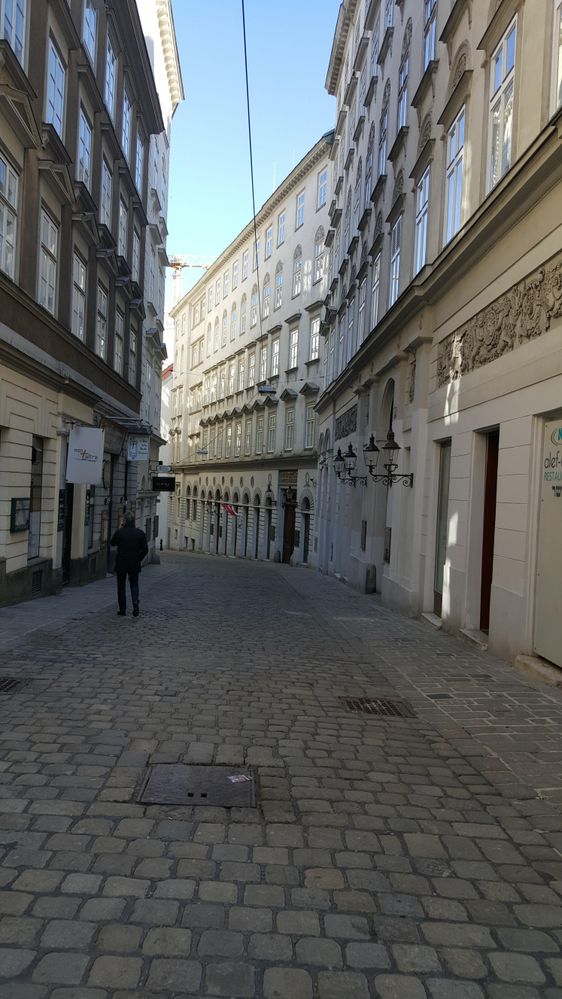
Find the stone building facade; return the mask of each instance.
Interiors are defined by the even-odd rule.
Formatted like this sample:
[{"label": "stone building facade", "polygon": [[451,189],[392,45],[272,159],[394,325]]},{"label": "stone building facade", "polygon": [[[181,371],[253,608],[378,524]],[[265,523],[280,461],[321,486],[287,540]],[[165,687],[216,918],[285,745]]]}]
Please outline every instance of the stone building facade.
[{"label": "stone building facade", "polygon": [[[85,582],[104,574],[111,563],[109,539],[125,506],[136,505],[137,465],[127,460],[129,435],[151,433],[141,408],[141,393],[151,349],[145,349],[145,307],[146,233],[149,209],[151,136],[163,133],[165,125],[138,8],[133,0],[101,4],[92,0],[19,0],[3,12],[0,28],[0,453],[0,602],[56,591],[63,582]],[[65,482],[69,430],[78,426],[104,428],[103,484],[90,487]],[[30,516],[16,524],[14,512],[28,510]]]},{"label": "stone building facade", "polygon": [[315,405],[324,379],[320,356],[320,320],[326,291],[325,238],[328,222],[328,179],[332,132],[322,137],[258,211],[255,226],[249,223],[172,311],[176,326],[171,432],[177,490],[170,516],[170,546],[227,555],[315,564],[317,550],[314,499],[317,439]]},{"label": "stone building facade", "polygon": [[[320,569],[340,574],[358,587],[380,591],[384,601],[411,614],[425,614],[434,625],[461,632],[507,658],[534,652],[562,666],[562,618],[555,612],[556,566],[562,554],[560,524],[562,505],[562,214],[562,6],[559,0],[536,4],[530,0],[415,0],[346,0],[341,6],[326,79],[327,90],[337,97],[338,114],[332,160],[329,293],[323,327],[327,366],[326,388],[317,402],[320,437],[318,504]],[[395,471],[409,477],[390,486],[372,477],[384,474],[389,455],[382,446],[393,437],[400,448],[394,455]]]}]

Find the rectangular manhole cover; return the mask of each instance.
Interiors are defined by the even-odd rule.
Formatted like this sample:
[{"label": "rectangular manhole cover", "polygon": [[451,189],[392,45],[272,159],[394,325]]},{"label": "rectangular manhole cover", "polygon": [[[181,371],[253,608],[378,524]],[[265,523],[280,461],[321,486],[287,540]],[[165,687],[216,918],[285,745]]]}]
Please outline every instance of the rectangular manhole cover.
[{"label": "rectangular manhole cover", "polygon": [[341,698],[341,700],[348,710],[377,716],[392,717],[415,718],[416,714],[413,708],[408,702],[401,700],[392,700],[385,698]]},{"label": "rectangular manhole cover", "polygon": [[24,679],[6,676],[0,676],[0,693],[9,693],[14,692],[29,683],[29,679]]},{"label": "rectangular manhole cover", "polygon": [[228,807],[255,807],[256,794],[255,789],[255,780],[250,770],[220,766],[192,766],[180,764],[158,764],[150,767],[141,787],[139,802],[145,804],[196,805],[206,805]]}]

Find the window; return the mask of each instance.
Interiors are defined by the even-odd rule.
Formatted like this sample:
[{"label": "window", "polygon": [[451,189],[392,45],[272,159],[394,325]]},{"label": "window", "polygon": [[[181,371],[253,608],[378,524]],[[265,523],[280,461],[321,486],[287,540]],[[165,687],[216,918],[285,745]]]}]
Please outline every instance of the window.
[{"label": "window", "polygon": [[297,327],[289,331],[289,344],[288,367],[290,369],[295,369],[298,365],[298,340],[299,332]]},{"label": "window", "polygon": [[385,30],[393,27],[393,10],[394,0],[385,0],[384,26]]},{"label": "window", "polygon": [[347,193],[344,217],[344,230],[343,234],[344,240],[344,252],[349,246],[351,226],[351,187],[349,187]]},{"label": "window", "polygon": [[284,243],[285,239],[286,211],[282,211],[278,216],[277,225],[277,245],[278,247]]},{"label": "window", "polygon": [[104,96],[106,106],[112,119],[115,120],[116,79],[117,73],[117,60],[111,39],[108,34],[106,50],[105,73]]},{"label": "window", "polygon": [[240,335],[242,335],[246,332],[247,322],[247,302],[246,295],[243,295],[241,302],[240,315]]},{"label": "window", "polygon": [[132,280],[138,283],[140,278],[140,234],[135,227],[133,233],[132,258]]},{"label": "window", "polygon": [[254,285],[252,289],[251,295],[250,312],[250,329],[256,325],[258,316],[258,292],[257,285]]},{"label": "window", "polygon": [[429,187],[430,171],[428,167],[423,174],[416,187],[416,208],[414,273],[418,273],[426,263],[427,255],[428,216],[429,194]]},{"label": "window", "polygon": [[305,191],[303,190],[297,195],[296,202],[296,206],[295,229],[297,229],[304,224]]},{"label": "window", "polygon": [[399,292],[400,268],[400,253],[402,216],[400,216],[394,224],[391,231],[390,279],[389,300],[389,305],[392,305],[397,300]]},{"label": "window", "polygon": [[355,351],[354,334],[355,301],[354,298],[350,300],[347,311],[348,320],[347,341],[346,355],[345,359],[347,363]]},{"label": "window", "polygon": [[237,331],[237,311],[236,304],[233,304],[231,312],[230,335],[230,339],[231,341],[235,340]]},{"label": "window", "polygon": [[267,453],[273,453],[275,449],[276,435],[276,413],[272,413],[268,416],[267,439]]},{"label": "window", "polygon": [[235,388],[235,362],[231,361],[229,364],[228,373],[228,395],[233,395]]},{"label": "window", "polygon": [[10,277],[14,278],[15,268],[15,251],[17,224],[18,176],[4,157],[0,154],[0,269]]},{"label": "window", "polygon": [[328,183],[328,168],[326,167],[321,171],[319,173],[317,179],[317,209],[319,209],[325,205],[327,201]]},{"label": "window", "polygon": [[259,266],[260,242],[259,238],[254,242],[253,251],[254,249],[253,256],[253,271],[255,271]]},{"label": "window", "polygon": [[3,7],[3,26],[0,22],[0,37],[4,37],[11,47],[20,63],[23,65],[24,50],[26,27],[26,0],[4,0],[3,5],[0,1],[0,14]]},{"label": "window", "polygon": [[116,308],[115,319],[114,361],[114,368],[117,373],[122,375],[123,371],[123,354],[124,332],[124,315],[122,311]]},{"label": "window", "polygon": [[362,177],[362,163],[360,158],[359,162],[356,177],[353,199],[353,232],[356,232],[359,226],[359,221],[361,197]]},{"label": "window", "polygon": [[232,268],[232,288],[233,290],[237,288],[239,281],[239,261],[234,261]]},{"label": "window", "polygon": [[379,251],[373,263],[372,274],[371,297],[371,329],[377,325],[379,310],[380,288],[381,264],[381,254]]},{"label": "window", "polygon": [[300,294],[302,285],[302,251],[299,245],[295,251],[293,261],[293,272],[292,293],[292,297],[296,297]]},{"label": "window", "polygon": [[314,404],[307,404],[305,416],[305,434],[304,445],[305,449],[313,448],[315,443],[316,417],[314,408]]},{"label": "window", "polygon": [[126,88],[124,88],[123,97],[122,120],[121,142],[127,161],[129,161],[130,157],[131,131],[132,105]]},{"label": "window", "polygon": [[252,418],[245,420],[244,448],[244,454],[247,456],[251,454],[252,446]]},{"label": "window", "polygon": [[208,296],[207,310],[209,314],[211,312],[214,305],[213,287],[211,285],[208,289]]},{"label": "window", "polygon": [[239,359],[238,368],[238,386],[237,391],[242,392],[245,387],[245,359],[242,355]]},{"label": "window", "polygon": [[283,276],[282,265],[279,263],[276,269],[275,280],[274,309],[278,309],[282,306]]},{"label": "window", "polygon": [[490,135],[489,174],[489,188],[492,188],[511,166],[512,144],[514,77],[516,46],[516,21],[514,20],[500,42],[492,57],[491,64]]},{"label": "window", "polygon": [[260,353],[260,373],[259,371],[260,378],[260,382],[266,381],[267,377],[267,364],[268,352],[267,345],[262,345]]},{"label": "window", "polygon": [[58,134],[62,137],[63,131],[64,98],[65,86],[65,68],[58,50],[52,38],[49,38],[47,97],[46,117],[48,122],[53,125]]},{"label": "window", "polygon": [[72,307],[72,333],[84,342],[85,337],[85,312],[86,290],[86,264],[80,255],[76,252],[73,253],[73,284]]},{"label": "window", "polygon": [[220,339],[219,320],[217,316],[214,323],[213,342],[213,351],[215,352],[219,349],[220,343]]},{"label": "window", "polygon": [[142,136],[138,132],[136,142],[135,171],[135,183],[138,191],[142,196],[143,186],[144,160],[144,146]]},{"label": "window", "polygon": [[219,306],[221,299],[221,281],[219,277],[215,284],[215,306]]},{"label": "window", "polygon": [[135,328],[131,327],[129,335],[129,354],[128,377],[129,382],[134,385],[136,383],[137,371],[137,332]]},{"label": "window", "polygon": [[363,278],[359,286],[358,309],[357,343],[359,347],[365,338],[365,318],[366,296],[366,278]]},{"label": "window", "polygon": [[124,257],[127,256],[128,229],[128,214],[127,203],[121,196],[119,200],[118,239],[118,254]]},{"label": "window", "polygon": [[226,429],[225,453],[225,457],[230,459],[232,452],[232,426],[233,425],[229,424]]},{"label": "window", "polygon": [[222,426],[219,426],[216,436],[216,458],[222,458],[223,454],[223,441],[224,431]]},{"label": "window", "polygon": [[553,63],[553,110],[562,105],[562,0],[556,0],[555,5],[555,18],[553,38],[554,40]]},{"label": "window", "polygon": [[264,447],[264,416],[262,415],[257,417],[256,424],[255,453],[258,454],[262,454]]},{"label": "window", "polygon": [[309,360],[315,360],[319,358],[320,350],[320,317],[316,317],[311,320],[310,329],[310,347]]},{"label": "window", "polygon": [[[219,374],[218,383],[218,398],[223,399],[225,395],[226,389],[226,369],[223,365],[220,370]],[[216,399],[216,392],[215,397]]]},{"label": "window", "polygon": [[246,280],[248,276],[249,260],[249,251],[245,250],[243,254],[242,261],[242,280]]},{"label": "window", "polygon": [[322,280],[324,273],[324,231],[321,227],[316,233],[314,247],[313,276],[313,282],[316,283]]},{"label": "window", "polygon": [[372,123],[369,135],[366,159],[365,182],[364,207],[367,209],[372,190],[373,153],[374,149],[374,126]]},{"label": "window", "polygon": [[338,357],[337,355],[338,372],[343,369],[345,362],[345,355],[346,351],[345,346],[346,324],[345,317],[345,308],[343,313],[338,320]]},{"label": "window", "polygon": [[437,0],[424,0],[424,51],[423,66],[424,70],[428,68],[429,63],[435,59],[436,45],[436,22]]},{"label": "window", "polygon": [[222,316],[221,337],[221,347],[225,347],[227,343],[228,331],[228,317],[225,309]]},{"label": "window", "polygon": [[271,362],[271,377],[275,377],[279,375],[280,346],[280,342],[278,337],[272,341]]},{"label": "window", "polygon": [[255,353],[251,353],[249,357],[248,364],[248,387],[252,387],[255,383],[255,367],[256,357]]},{"label": "window", "polygon": [[50,313],[55,314],[58,261],[58,236],[59,228],[57,224],[43,208],[41,214],[41,234],[39,280],[39,304],[46,308]]},{"label": "window", "polygon": [[96,12],[94,0],[85,0],[84,8],[83,29],[83,38],[84,44],[92,62],[95,63],[96,43]]},{"label": "window", "polygon": [[238,457],[241,453],[242,435],[242,421],[237,421],[235,425],[235,433],[234,452],[234,456]]},{"label": "window", "polygon": [[102,163],[100,217],[101,222],[111,229],[112,207],[112,172],[104,156]]},{"label": "window", "polygon": [[223,298],[227,297],[229,293],[230,279],[230,273],[228,270],[223,273]]},{"label": "window", "polygon": [[265,239],[265,259],[268,259],[272,254],[272,227],[273,226],[269,225],[266,230]]},{"label": "window", "polygon": [[108,309],[108,292],[101,282],[98,282],[97,293],[96,337],[95,349],[98,356],[105,360],[107,355],[107,331]]},{"label": "window", "polygon": [[388,114],[388,109],[386,107],[381,115],[380,124],[378,158],[378,177],[385,175],[386,171],[387,149]]},{"label": "window", "polygon": [[268,273],[264,279],[263,294],[262,317],[267,318],[270,313],[270,308],[271,288],[270,277]]},{"label": "window", "polygon": [[288,451],[292,451],[294,447],[295,416],[295,407],[291,407],[285,409],[285,432],[284,449]]},{"label": "window", "polygon": [[399,130],[407,125],[408,111],[408,83],[409,61],[407,55],[401,63],[399,71],[398,111],[397,120],[397,129]]},{"label": "window", "polygon": [[464,140],[465,122],[465,111],[463,107],[450,128],[447,137],[446,195],[446,219],[445,242],[449,241],[460,229],[462,221],[463,173]]}]

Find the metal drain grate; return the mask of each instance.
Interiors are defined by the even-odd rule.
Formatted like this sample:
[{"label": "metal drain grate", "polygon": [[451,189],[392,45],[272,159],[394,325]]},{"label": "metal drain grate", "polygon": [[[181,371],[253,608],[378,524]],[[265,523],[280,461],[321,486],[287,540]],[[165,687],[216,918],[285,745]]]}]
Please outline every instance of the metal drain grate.
[{"label": "metal drain grate", "polygon": [[6,676],[0,676],[0,693],[11,693],[30,682],[26,679],[17,678]]},{"label": "metal drain grate", "polygon": [[356,713],[360,712],[370,715],[389,717],[413,718],[417,717],[415,711],[408,702],[400,700],[395,701],[385,698],[342,698],[340,699],[347,709]]},{"label": "metal drain grate", "polygon": [[235,768],[206,766],[192,766],[180,764],[158,764],[149,768],[142,785],[138,799],[141,804],[202,805],[230,807],[255,807],[255,779],[249,770]]}]

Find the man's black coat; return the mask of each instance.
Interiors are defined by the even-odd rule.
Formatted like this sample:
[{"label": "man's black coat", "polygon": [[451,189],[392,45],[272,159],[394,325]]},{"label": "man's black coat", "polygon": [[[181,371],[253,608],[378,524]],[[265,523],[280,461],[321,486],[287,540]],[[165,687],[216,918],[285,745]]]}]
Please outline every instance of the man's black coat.
[{"label": "man's black coat", "polygon": [[145,532],[135,527],[125,527],[117,530],[111,539],[111,546],[117,547],[117,555],[115,565],[115,573],[136,572],[140,571],[143,558],[148,554],[148,546]]}]

